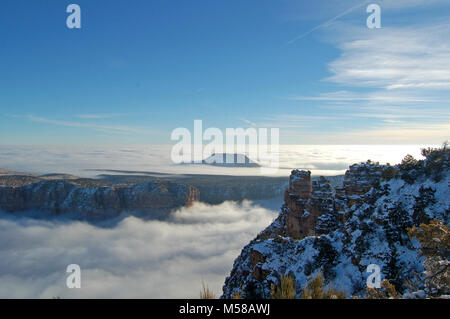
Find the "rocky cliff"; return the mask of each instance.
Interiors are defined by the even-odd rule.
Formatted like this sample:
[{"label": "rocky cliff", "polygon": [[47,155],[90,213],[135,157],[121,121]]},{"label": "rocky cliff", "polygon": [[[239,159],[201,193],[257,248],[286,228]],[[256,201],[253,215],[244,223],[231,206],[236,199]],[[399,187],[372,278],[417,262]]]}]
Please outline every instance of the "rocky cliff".
[{"label": "rocky cliff", "polygon": [[[163,179],[173,182],[192,186],[199,190],[200,196],[199,201],[210,204],[219,204],[225,201],[257,200],[262,199],[268,199],[276,197],[282,197],[288,181],[287,177],[249,176],[217,175],[186,174],[180,175],[166,175]],[[114,183],[140,183],[154,179],[150,176],[138,175],[101,175],[102,180]]]},{"label": "rocky cliff", "polygon": [[378,264],[382,271],[382,277],[391,280],[400,292],[407,292],[406,282],[415,280],[415,276],[423,272],[423,261],[420,255],[420,244],[407,236],[407,228],[438,219],[449,225],[450,200],[450,151],[445,148],[426,152],[427,158],[420,162],[407,157],[400,165],[392,166],[369,162],[352,165],[346,173],[342,185],[333,189],[324,177],[312,182],[310,172],[294,170],[291,175],[288,188],[285,192],[285,202],[277,219],[243,249],[223,287],[223,298],[231,298],[237,293],[246,298],[270,298],[270,287],[278,283],[282,276],[290,275],[294,278],[297,289],[297,297],[301,298],[301,291],[312,277],[322,272],[327,285],[344,290],[350,295],[365,293],[367,274],[366,269],[369,264]]},{"label": "rocky cliff", "polygon": [[0,210],[11,213],[26,211],[38,211],[49,212],[54,214],[75,213],[81,217],[85,217],[89,219],[108,218],[116,216],[122,212],[137,212],[149,217],[183,206],[188,206],[200,198],[196,187],[165,181],[154,181],[132,185],[115,185],[91,179],[67,179],[63,180],[53,179],[43,179],[38,177],[9,175],[0,177]]},{"label": "rocky cliff", "polygon": [[[15,173],[4,170],[0,174],[0,211],[11,212],[40,211],[55,214],[65,214],[69,217],[94,219],[114,217],[123,212],[137,213],[141,216],[148,217],[164,217],[164,213],[185,206],[190,206],[195,200],[210,204],[219,204],[228,200],[237,201],[246,200],[268,199],[281,196],[287,184],[287,179],[282,177],[201,175],[175,175],[159,177],[140,175],[101,175],[99,179],[83,178],[65,174],[50,174],[38,176],[36,175]],[[74,213],[69,215],[65,213]]]}]

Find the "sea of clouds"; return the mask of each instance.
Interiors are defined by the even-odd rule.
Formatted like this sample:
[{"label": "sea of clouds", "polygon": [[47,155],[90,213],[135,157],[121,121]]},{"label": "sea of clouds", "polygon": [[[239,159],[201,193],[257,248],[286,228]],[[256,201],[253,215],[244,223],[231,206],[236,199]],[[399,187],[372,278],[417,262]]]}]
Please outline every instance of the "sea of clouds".
[{"label": "sea of clouds", "polygon": [[[0,168],[21,172],[27,172],[40,174],[49,173],[65,173],[85,177],[91,177],[104,172],[101,170],[113,170],[168,173],[173,174],[214,174],[237,175],[260,175],[262,171],[258,168],[237,168],[217,167],[206,165],[176,165],[171,160],[171,145],[125,146],[75,146],[71,145],[61,146],[14,146],[0,145]],[[420,148],[426,146],[412,145],[279,145],[279,169],[276,175],[288,177],[292,169],[310,169],[314,175],[336,175],[343,174],[349,165],[370,159],[382,163],[399,163],[405,155],[410,154],[420,159]]]},{"label": "sea of clouds", "polygon": [[[13,216],[0,213],[0,292],[0,298],[52,298],[56,296],[63,298],[198,298],[203,281],[219,296],[225,279],[232,267],[234,259],[238,256],[242,248],[259,232],[269,225],[278,213],[252,202],[246,201],[242,203],[226,202],[220,205],[208,205],[197,202],[193,207],[178,209],[168,221],[144,220],[130,216],[113,225],[95,225],[80,221],[42,220]],[[78,264],[81,268],[81,289],[69,289],[66,285],[66,267],[70,264]]]}]

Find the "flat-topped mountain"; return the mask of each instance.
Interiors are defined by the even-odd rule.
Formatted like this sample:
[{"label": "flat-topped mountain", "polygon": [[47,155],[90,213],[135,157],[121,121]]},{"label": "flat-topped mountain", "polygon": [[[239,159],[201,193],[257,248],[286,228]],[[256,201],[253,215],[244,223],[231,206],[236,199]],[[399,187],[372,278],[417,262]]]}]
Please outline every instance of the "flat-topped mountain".
[{"label": "flat-topped mountain", "polygon": [[202,161],[202,164],[227,167],[245,167],[250,168],[254,167],[256,168],[261,166],[246,156],[246,155],[242,154],[214,153],[206,159]]}]

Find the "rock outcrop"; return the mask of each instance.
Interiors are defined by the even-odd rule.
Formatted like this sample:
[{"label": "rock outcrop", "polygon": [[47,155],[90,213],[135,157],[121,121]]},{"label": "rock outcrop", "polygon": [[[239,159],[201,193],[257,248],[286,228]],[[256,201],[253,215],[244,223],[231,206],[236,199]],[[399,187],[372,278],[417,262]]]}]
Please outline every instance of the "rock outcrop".
[{"label": "rock outcrop", "polygon": [[278,283],[282,275],[290,275],[294,277],[297,290],[297,297],[301,297],[301,290],[310,278],[318,273],[323,273],[326,283],[352,295],[364,293],[368,274],[365,270],[369,264],[378,264],[382,270],[382,278],[390,279],[401,293],[406,291],[405,281],[414,281],[423,270],[419,244],[408,237],[407,228],[427,220],[438,219],[449,225],[450,201],[450,150],[445,149],[432,151],[425,161],[419,161],[406,171],[403,164],[393,167],[370,162],[352,165],[346,173],[342,185],[333,189],[324,177],[312,182],[310,172],[294,170],[291,175],[289,186],[285,193],[285,202],[277,219],[243,249],[223,287],[223,298],[230,298],[237,293],[246,298],[270,298],[270,287]]},{"label": "rock outcrop", "polygon": [[315,226],[319,217],[326,213],[332,213],[334,209],[333,192],[329,182],[323,176],[315,181],[311,181],[311,171],[303,171],[295,170],[291,172],[289,188],[285,191],[285,205],[282,207],[285,212],[285,228],[282,234],[294,238],[301,238],[315,234]]}]

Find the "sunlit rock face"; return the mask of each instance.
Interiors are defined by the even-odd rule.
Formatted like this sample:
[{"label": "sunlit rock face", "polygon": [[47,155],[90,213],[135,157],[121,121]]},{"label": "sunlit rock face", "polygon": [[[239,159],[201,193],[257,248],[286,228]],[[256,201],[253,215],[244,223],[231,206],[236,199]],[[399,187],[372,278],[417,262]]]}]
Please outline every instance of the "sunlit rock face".
[{"label": "sunlit rock face", "polygon": [[288,192],[293,196],[297,196],[302,199],[308,199],[311,195],[312,191],[311,172],[307,171],[293,170],[290,177],[289,182],[289,187]]},{"label": "sunlit rock face", "polygon": [[285,235],[295,238],[301,238],[315,234],[315,228],[318,219],[320,215],[334,212],[334,205],[333,190],[328,180],[323,177],[311,182],[311,172],[295,170],[291,173],[289,187],[285,193],[285,204],[283,207],[285,214]]},{"label": "sunlit rock face", "polygon": [[342,185],[333,188],[324,177],[311,182],[311,174],[307,171],[292,171],[289,186],[285,193],[285,201],[278,218],[243,249],[223,287],[223,298],[231,298],[237,293],[246,298],[270,298],[270,287],[278,283],[281,277],[287,275],[293,275],[297,289],[297,297],[301,298],[301,291],[312,276],[323,273],[326,284],[345,291],[350,295],[365,294],[368,264],[378,264],[382,271],[382,278],[390,279],[400,293],[407,292],[406,282],[411,281],[424,271],[419,242],[409,239],[407,228],[437,218],[449,226],[450,200],[450,150],[443,149],[408,167],[404,165],[386,166],[370,162],[352,165],[346,173]]},{"label": "sunlit rock face", "polygon": [[384,165],[374,164],[364,163],[366,164],[355,164],[351,166],[347,171],[345,175],[343,186],[344,186],[346,196],[350,198],[360,199],[373,187],[380,183],[383,171],[388,167]]}]

